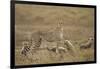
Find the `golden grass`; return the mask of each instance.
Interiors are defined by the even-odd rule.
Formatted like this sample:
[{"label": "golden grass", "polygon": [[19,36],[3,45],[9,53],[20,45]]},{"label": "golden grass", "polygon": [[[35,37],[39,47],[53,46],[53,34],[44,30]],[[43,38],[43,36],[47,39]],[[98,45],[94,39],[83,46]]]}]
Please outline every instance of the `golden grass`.
[{"label": "golden grass", "polygon": [[[48,7],[43,6],[29,5],[21,4],[23,5],[17,4],[16,3],[15,12],[15,64],[17,65],[21,65],[38,64],[56,63],[69,62],[79,62],[90,61],[94,61],[94,49],[90,48],[91,49],[81,50],[79,49],[79,45],[87,40],[90,36],[94,36],[94,9],[90,8],[84,8],[66,7],[62,7],[46,6]],[[30,35],[31,34],[39,30],[39,31],[46,32],[50,31],[50,30],[55,28],[56,26],[57,28],[57,23],[59,23],[59,21],[62,21],[64,30],[64,38],[70,40],[73,44],[74,45],[77,52],[78,53],[73,56],[73,53],[69,51],[69,52],[64,53],[60,54],[56,54],[45,49],[46,50],[39,50],[31,56],[29,54],[29,58],[26,57],[20,54],[21,48],[22,48],[22,44],[23,40],[26,40]],[[45,41],[42,45],[46,45]],[[47,46],[51,46],[50,44]]]}]

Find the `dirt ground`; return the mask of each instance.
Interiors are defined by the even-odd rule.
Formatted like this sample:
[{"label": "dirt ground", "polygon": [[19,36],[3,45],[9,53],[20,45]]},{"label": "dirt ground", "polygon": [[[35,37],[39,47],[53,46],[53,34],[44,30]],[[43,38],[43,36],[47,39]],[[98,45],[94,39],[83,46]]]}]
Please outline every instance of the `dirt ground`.
[{"label": "dirt ground", "polygon": [[[56,63],[69,62],[79,62],[90,61],[94,61],[94,48],[90,48],[82,50],[80,50],[80,44],[86,42],[88,38],[95,36],[94,35],[94,9],[92,8],[88,8],[70,7],[63,7],[53,6],[35,5],[17,4],[16,3],[15,10],[15,64],[18,65],[22,65],[37,64],[41,64]],[[59,22],[62,22],[63,24],[64,33],[63,31],[64,37],[65,40],[70,40],[71,42],[74,46],[76,50],[77,54],[73,55],[75,56],[72,55],[73,53],[69,51],[65,53],[59,54],[57,54],[53,52],[46,50],[48,49],[38,50],[32,55],[30,56],[29,54],[29,58],[26,57],[20,54],[21,49],[23,45],[22,46],[22,42],[30,37],[32,33],[36,32],[37,31],[46,32],[54,30]],[[41,47],[47,45],[45,46],[50,46],[53,44],[51,43],[47,44],[46,42],[42,41]],[[37,36],[32,35],[33,37],[31,38],[35,38]],[[49,36],[51,35],[47,35],[47,38],[51,37]],[[37,35],[36,33],[35,35]]]}]

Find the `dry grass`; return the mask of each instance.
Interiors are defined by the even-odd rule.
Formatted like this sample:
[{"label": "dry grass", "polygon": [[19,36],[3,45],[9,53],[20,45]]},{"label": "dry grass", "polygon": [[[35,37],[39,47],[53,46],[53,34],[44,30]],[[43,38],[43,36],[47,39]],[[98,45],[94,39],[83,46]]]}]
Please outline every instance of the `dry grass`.
[{"label": "dry grass", "polygon": [[[15,14],[15,29],[16,35],[15,33],[16,38],[15,45],[15,59],[16,65],[20,65],[37,64],[41,64],[54,63],[71,62],[77,62],[82,61],[80,62],[89,61],[94,61],[94,49],[92,48],[84,50],[80,50],[79,47],[80,44],[85,42],[90,36],[94,36],[94,9],[90,8],[86,8],[64,7],[57,7],[51,6],[44,7],[46,6],[27,5],[21,4],[23,5],[17,4],[16,3]],[[29,58],[25,57],[19,53],[22,47],[22,43],[24,39],[25,40],[31,36],[29,35],[37,31],[42,31],[44,33],[50,31],[51,29],[53,30],[56,26],[57,28],[57,24],[60,20],[61,21],[63,22],[64,34],[64,38],[70,40],[73,44],[74,45],[77,52],[77,54],[73,56],[73,53],[69,51],[67,53],[57,54],[53,52],[48,51],[47,49],[41,50],[39,50],[31,56],[29,54]],[[43,41],[41,46],[51,46],[52,44],[51,42],[51,45]],[[37,34],[34,34],[33,37],[36,37]],[[33,58],[30,58],[31,57]]]}]

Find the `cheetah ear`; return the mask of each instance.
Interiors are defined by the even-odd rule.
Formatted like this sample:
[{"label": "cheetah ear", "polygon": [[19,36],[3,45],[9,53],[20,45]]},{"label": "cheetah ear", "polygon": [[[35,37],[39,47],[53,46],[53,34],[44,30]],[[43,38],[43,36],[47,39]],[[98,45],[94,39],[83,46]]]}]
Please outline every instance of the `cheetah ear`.
[{"label": "cheetah ear", "polygon": [[95,38],[91,37],[87,40],[95,40],[93,39]]}]

